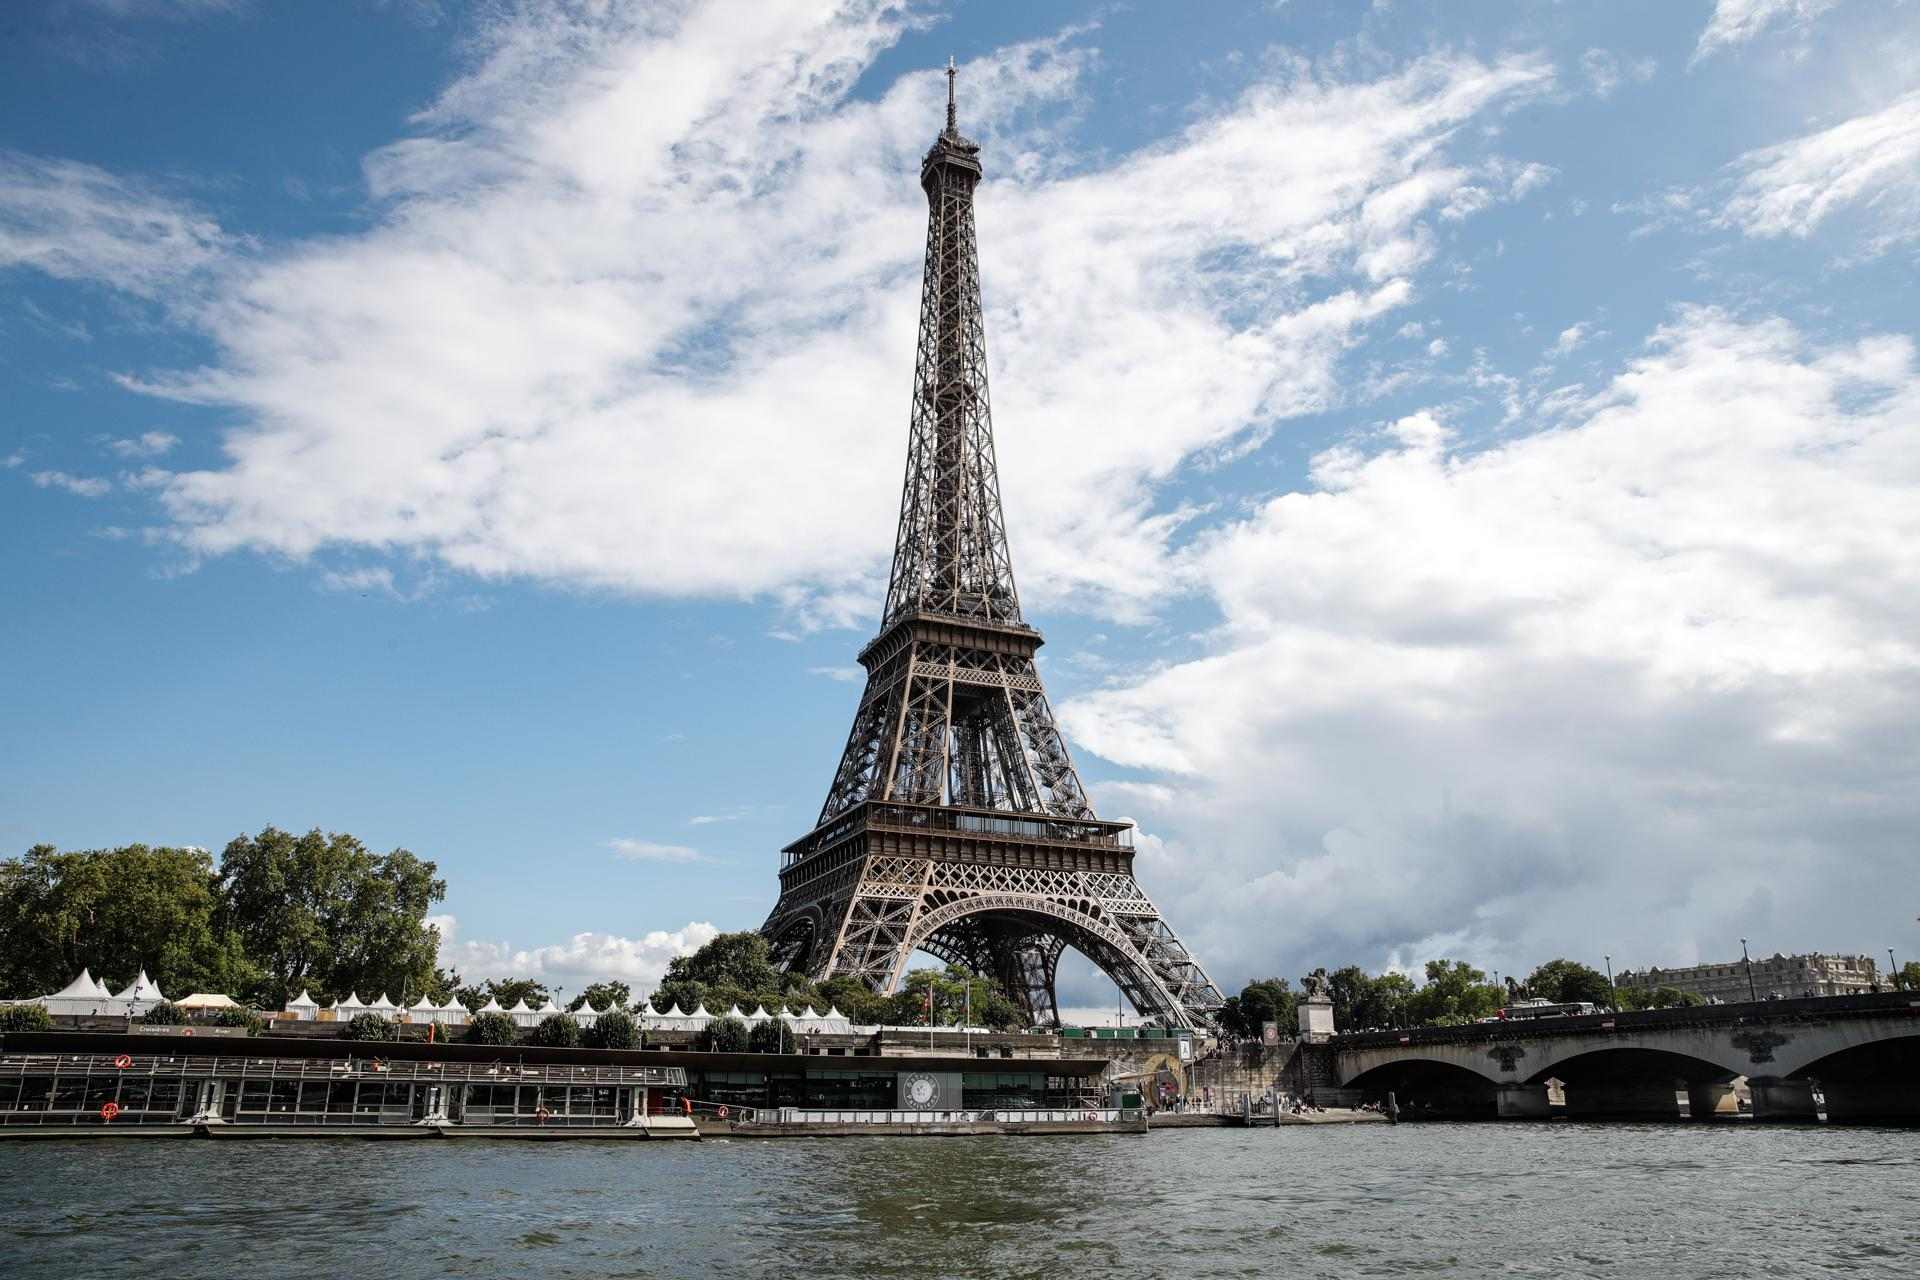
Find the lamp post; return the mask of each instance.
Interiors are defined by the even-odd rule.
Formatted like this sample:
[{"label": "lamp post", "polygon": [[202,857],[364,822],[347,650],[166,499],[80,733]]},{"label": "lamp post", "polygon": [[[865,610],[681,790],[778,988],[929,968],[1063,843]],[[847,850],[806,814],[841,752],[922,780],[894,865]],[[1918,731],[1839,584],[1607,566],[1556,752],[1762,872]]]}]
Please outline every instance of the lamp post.
[{"label": "lamp post", "polygon": [[1757,1002],[1757,990],[1753,976],[1750,956],[1748,952],[1748,946],[1747,939],[1742,936],[1741,941],[1743,952],[1743,962],[1748,980],[1751,1001]]},{"label": "lamp post", "polygon": [[1898,971],[1895,959],[1894,948],[1888,947],[1889,965],[1888,977],[1889,981],[1889,989],[1896,991],[1900,989],[1898,981]]},{"label": "lamp post", "polygon": [[1617,994],[1617,990],[1611,968],[1610,954],[1604,956],[1609,986],[1611,1008],[1618,1009]]}]

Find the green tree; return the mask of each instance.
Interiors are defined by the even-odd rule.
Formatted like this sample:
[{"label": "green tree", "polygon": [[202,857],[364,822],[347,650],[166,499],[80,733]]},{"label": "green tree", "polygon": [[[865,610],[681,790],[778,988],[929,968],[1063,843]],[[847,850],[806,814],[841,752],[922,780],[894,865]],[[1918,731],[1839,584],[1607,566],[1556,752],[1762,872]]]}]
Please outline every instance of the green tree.
[{"label": "green tree", "polygon": [[639,1040],[638,1026],[632,1016],[622,1010],[616,1009],[601,1015],[592,1026],[583,1032],[583,1043],[591,1047],[613,1049],[631,1049],[636,1048]]},{"label": "green tree", "polygon": [[376,1014],[362,1013],[353,1017],[339,1034],[340,1039],[359,1041],[388,1042],[398,1041],[401,1037],[400,1026]]},{"label": "green tree", "polygon": [[543,983],[529,979],[490,979],[481,984],[462,986],[452,995],[472,1013],[477,1013],[490,999],[498,1002],[503,1008],[510,1009],[523,1000],[531,1007],[538,1007],[551,998],[547,988]]},{"label": "green tree", "polygon": [[625,1008],[631,997],[631,989],[627,983],[618,981],[592,983],[566,1006],[570,1013],[589,1005],[601,1010],[618,1007]]},{"label": "green tree", "polygon": [[1527,978],[1525,985],[1532,997],[1559,1003],[1585,1002],[1601,1006],[1612,1005],[1611,985],[1604,974],[1584,964],[1560,957],[1540,965]]},{"label": "green tree", "polygon": [[1682,991],[1671,986],[1662,986],[1651,988],[1640,986],[1624,986],[1617,989],[1617,1008],[1624,1011],[1700,1006],[1706,1003],[1705,997],[1693,992]]},{"label": "green tree", "polygon": [[44,1031],[53,1029],[51,1018],[44,1006],[27,1004],[0,1004],[0,1033]]},{"label": "green tree", "polygon": [[46,844],[33,847],[23,857],[0,860],[0,991],[34,996],[60,989],[84,966],[115,989],[131,982],[142,969],[167,993],[243,990],[254,977],[240,942],[219,920],[219,898],[212,861],[204,850],[136,844],[113,849],[63,853]]},{"label": "green tree", "polygon": [[512,1018],[506,1014],[490,1012],[473,1016],[467,1026],[464,1039],[472,1043],[496,1046],[512,1045],[517,1040],[518,1030]]},{"label": "green tree", "polygon": [[871,990],[856,978],[841,976],[829,979],[819,985],[812,1002],[818,1012],[825,1013],[837,1008],[855,1025],[877,1025],[885,1021],[888,1015],[889,998]]},{"label": "green tree", "polygon": [[1898,970],[1890,975],[1893,988],[1900,991],[1920,991],[1920,961],[1908,961]]},{"label": "green tree", "polygon": [[733,1017],[724,1017],[714,1020],[706,1029],[705,1037],[708,1050],[716,1052],[743,1052],[748,1050],[750,1033],[747,1025],[743,1020]]},{"label": "green tree", "polygon": [[748,1045],[749,1051],[763,1053],[778,1053],[783,1048],[790,1050],[793,1046],[791,1036],[787,1034],[783,1023],[778,1018],[752,1024],[749,1031]]},{"label": "green tree", "polygon": [[549,1047],[578,1047],[581,1042],[581,1029],[575,1020],[567,1014],[557,1012],[546,1015],[535,1027],[531,1038],[533,1043]]},{"label": "green tree", "polygon": [[141,1021],[145,1024],[156,1026],[170,1026],[179,1025],[184,1022],[184,1015],[172,1002],[162,1001],[150,1007],[142,1017]]},{"label": "green tree", "polygon": [[277,1007],[305,987],[330,992],[386,992],[401,1000],[426,991],[435,982],[439,934],[425,919],[430,908],[445,897],[445,881],[436,876],[437,867],[402,848],[377,856],[351,835],[313,830],[300,837],[270,826],[256,836],[241,836],[230,842],[220,857],[221,922],[240,936],[248,955],[263,971],[254,991],[263,1002]]},{"label": "green tree", "polygon": [[1265,1022],[1274,1022],[1282,1037],[1292,1036],[1296,1026],[1296,996],[1285,978],[1270,977],[1250,982],[1244,986],[1238,998],[1240,1015],[1246,1029],[1243,1035],[1256,1036],[1263,1034]]},{"label": "green tree", "polygon": [[900,992],[893,997],[886,1015],[891,1025],[926,1025],[928,1021],[928,992],[932,991],[932,1024],[938,1026],[960,1026],[967,1015],[970,997],[973,1023],[1002,1031],[1020,1026],[1026,1021],[1023,1011],[994,981],[972,974],[960,965],[949,965],[943,970],[924,968],[909,972]]},{"label": "green tree", "polygon": [[1407,1004],[1409,1017],[1416,1025],[1433,1026],[1463,1025],[1490,1016],[1501,1007],[1504,993],[1501,988],[1488,984],[1484,973],[1463,961],[1429,960],[1425,967],[1427,982],[1413,993]]}]

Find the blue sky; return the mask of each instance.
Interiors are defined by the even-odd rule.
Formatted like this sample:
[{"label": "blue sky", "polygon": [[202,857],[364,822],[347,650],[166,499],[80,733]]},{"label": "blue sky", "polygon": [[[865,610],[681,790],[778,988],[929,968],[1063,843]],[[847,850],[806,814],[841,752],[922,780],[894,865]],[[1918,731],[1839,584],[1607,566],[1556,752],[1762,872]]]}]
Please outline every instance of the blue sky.
[{"label": "blue sky", "polygon": [[[1920,3],[1801,0],[1466,6],[1440,4],[651,6],[52,0],[11,8],[0,50],[0,729],[0,843],[222,843],[265,824],[329,827],[440,862],[455,959],[468,971],[650,980],[676,949],[765,916],[779,847],[811,824],[858,695],[851,658],[875,625],[904,445],[923,208],[914,163],[939,123],[940,65],[959,58],[962,124],[986,146],[979,212],[996,416],[1015,563],[1054,699],[1100,811],[1142,824],[1141,878],[1219,980],[1458,954],[1509,973],[1557,953],[1638,965],[1727,955],[1733,947],[1911,952],[1920,696],[1920,411],[1912,301],[1920,242]],[[1082,967],[1066,977],[1069,1003],[1103,1006],[1112,990]]]}]

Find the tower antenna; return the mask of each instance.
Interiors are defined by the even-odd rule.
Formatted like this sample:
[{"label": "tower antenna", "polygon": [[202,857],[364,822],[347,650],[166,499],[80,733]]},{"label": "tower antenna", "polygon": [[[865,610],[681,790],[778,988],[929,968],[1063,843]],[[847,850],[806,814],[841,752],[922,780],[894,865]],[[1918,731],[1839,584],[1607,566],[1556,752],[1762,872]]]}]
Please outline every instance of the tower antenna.
[{"label": "tower antenna", "polygon": [[950,55],[946,73],[948,82],[947,87],[946,130],[949,134],[957,131],[955,84],[957,73],[953,57]]}]

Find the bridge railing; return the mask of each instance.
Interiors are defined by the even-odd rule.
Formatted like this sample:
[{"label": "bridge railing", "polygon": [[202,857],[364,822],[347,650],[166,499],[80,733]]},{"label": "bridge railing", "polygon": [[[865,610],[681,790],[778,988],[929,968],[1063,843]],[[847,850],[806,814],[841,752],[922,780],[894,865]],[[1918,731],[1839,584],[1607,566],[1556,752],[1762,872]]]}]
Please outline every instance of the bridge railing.
[{"label": "bridge railing", "polygon": [[1564,1017],[1504,1020],[1454,1026],[1336,1033],[1332,1043],[1337,1050],[1349,1050],[1412,1044],[1436,1045],[1592,1033],[1738,1025],[1751,1022],[1806,1022],[1889,1016],[1920,1016],[1920,993],[1894,992],[1873,994],[1802,998]]}]

